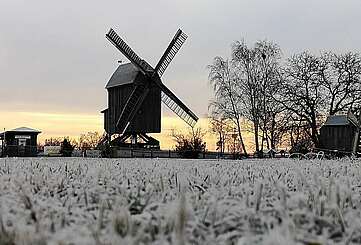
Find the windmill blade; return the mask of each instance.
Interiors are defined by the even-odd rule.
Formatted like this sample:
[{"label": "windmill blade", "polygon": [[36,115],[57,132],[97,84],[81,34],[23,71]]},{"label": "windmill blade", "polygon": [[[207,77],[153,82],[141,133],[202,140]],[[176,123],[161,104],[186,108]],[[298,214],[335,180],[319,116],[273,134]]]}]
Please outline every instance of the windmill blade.
[{"label": "windmill blade", "polygon": [[135,87],[125,105],[118,119],[116,126],[119,131],[123,134],[126,131],[134,117],[137,112],[142,104],[145,98],[148,94],[150,89],[143,84],[140,84]]},{"label": "windmill blade", "polygon": [[173,38],[168,47],[159,61],[155,69],[155,70],[158,74],[160,78],[161,77],[170,63],[177,53],[187,38],[187,35],[179,29]]},{"label": "windmill blade", "polygon": [[126,43],[122,38],[120,38],[118,34],[112,29],[110,29],[108,33],[106,35],[107,39],[124,55],[144,74],[151,72],[155,71],[154,70],[151,66],[137,55]]},{"label": "windmill blade", "polygon": [[162,96],[162,102],[170,109],[176,114],[190,126],[193,128],[197,122],[199,118],[179,99],[163,84],[156,83],[160,86],[162,93],[161,98]]}]

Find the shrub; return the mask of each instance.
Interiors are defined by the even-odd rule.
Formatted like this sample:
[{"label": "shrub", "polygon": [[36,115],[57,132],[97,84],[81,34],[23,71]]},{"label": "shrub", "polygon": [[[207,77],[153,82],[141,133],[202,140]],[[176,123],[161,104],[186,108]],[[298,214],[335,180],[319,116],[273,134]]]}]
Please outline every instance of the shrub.
[{"label": "shrub", "polygon": [[311,140],[309,139],[305,139],[301,140],[295,144],[294,144],[290,150],[290,153],[300,153],[305,154],[311,151],[313,151],[312,150],[314,146]]},{"label": "shrub", "polygon": [[174,130],[172,133],[172,137],[173,139],[176,143],[175,148],[176,146],[176,150],[182,157],[187,158],[198,158],[199,154],[200,153],[205,151],[206,147],[206,142],[202,141],[205,134],[200,128],[199,128],[195,130],[193,129],[186,134],[178,133],[177,134]]},{"label": "shrub", "polygon": [[73,151],[75,147],[75,146],[72,145],[69,139],[65,138],[64,138],[63,142],[61,144],[61,149],[60,154],[61,152],[62,156],[66,157],[70,157],[71,156]]},{"label": "shrub", "polygon": [[111,157],[112,153],[111,155],[111,148],[110,144],[106,141],[104,142],[99,143],[97,147],[96,148],[96,149],[101,151],[101,156],[107,158]]}]

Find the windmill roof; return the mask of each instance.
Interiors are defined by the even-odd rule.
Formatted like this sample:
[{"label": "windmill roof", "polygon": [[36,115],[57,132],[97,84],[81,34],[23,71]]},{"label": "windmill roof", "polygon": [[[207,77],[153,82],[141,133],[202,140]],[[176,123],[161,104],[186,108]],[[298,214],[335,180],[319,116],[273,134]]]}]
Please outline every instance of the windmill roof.
[{"label": "windmill roof", "polygon": [[127,84],[133,83],[139,71],[136,66],[135,66],[131,63],[125,63],[127,64],[122,64],[118,66],[118,67],[111,77],[106,86],[106,89]]},{"label": "windmill roof", "polygon": [[356,117],[355,119],[347,115],[331,115],[333,116],[329,116],[324,124],[324,125],[329,126],[343,126],[352,124],[356,126],[357,126],[357,121]]}]

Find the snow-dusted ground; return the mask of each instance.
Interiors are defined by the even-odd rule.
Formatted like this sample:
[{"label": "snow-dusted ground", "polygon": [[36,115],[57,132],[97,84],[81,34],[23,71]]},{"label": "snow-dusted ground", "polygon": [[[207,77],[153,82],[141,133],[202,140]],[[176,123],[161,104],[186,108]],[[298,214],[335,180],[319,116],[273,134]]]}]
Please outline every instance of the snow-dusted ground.
[{"label": "snow-dusted ground", "polygon": [[331,161],[311,160],[254,160],[232,161],[145,159],[92,159],[70,158],[35,158],[31,159],[0,159],[0,244],[55,244],[240,244],[361,244],[361,180],[359,160],[338,160]]}]

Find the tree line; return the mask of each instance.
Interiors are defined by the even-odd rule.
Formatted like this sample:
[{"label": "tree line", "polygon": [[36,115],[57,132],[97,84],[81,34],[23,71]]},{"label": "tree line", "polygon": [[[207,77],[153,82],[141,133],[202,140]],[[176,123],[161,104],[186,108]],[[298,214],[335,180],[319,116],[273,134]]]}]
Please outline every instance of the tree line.
[{"label": "tree line", "polygon": [[64,156],[72,156],[73,150],[79,150],[84,153],[88,150],[99,150],[103,157],[110,157],[110,148],[109,144],[107,144],[105,139],[106,135],[95,131],[93,132],[89,132],[81,134],[77,139],[68,137],[67,136],[63,137],[53,137],[45,139],[43,144],[38,144],[38,149],[43,151],[45,146],[56,146],[60,147],[60,153]]},{"label": "tree line", "polygon": [[48,146],[61,146],[64,142],[65,141],[70,144],[71,144],[74,149],[84,150],[97,148],[105,136],[96,131],[94,132],[89,132],[81,134],[78,138],[74,138],[70,139],[69,137],[53,137],[45,139],[43,144],[39,144],[39,147]]},{"label": "tree line", "polygon": [[329,51],[321,52],[317,55],[307,51],[300,52],[289,57],[284,57],[279,45],[271,41],[264,40],[255,42],[253,46],[247,45],[245,41],[236,41],[231,46],[231,57],[226,58],[217,56],[209,66],[209,80],[214,92],[214,97],[209,106],[210,117],[213,131],[219,135],[219,144],[220,150],[224,150],[225,145],[229,142],[236,139],[241,152],[248,154],[243,134],[247,131],[252,132],[255,153],[261,156],[265,149],[276,149],[282,145],[287,145],[293,151],[314,148],[319,146],[319,128],[328,116],[347,111],[359,114],[361,99],[361,55],[356,52],[348,52],[340,53]]}]

